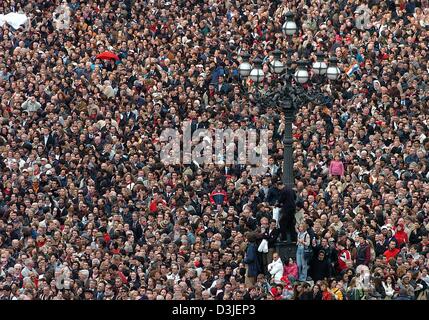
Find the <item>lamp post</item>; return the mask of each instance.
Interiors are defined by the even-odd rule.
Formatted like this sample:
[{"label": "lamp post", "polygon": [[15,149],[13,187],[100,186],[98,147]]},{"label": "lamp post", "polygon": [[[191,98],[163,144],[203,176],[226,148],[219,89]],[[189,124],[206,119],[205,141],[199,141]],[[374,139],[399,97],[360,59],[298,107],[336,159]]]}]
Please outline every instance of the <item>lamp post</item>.
[{"label": "lamp post", "polygon": [[[293,144],[292,125],[295,118],[295,112],[303,105],[311,101],[323,103],[324,97],[319,87],[323,80],[336,81],[339,77],[341,73],[337,65],[337,61],[336,57],[329,58],[329,65],[325,61],[325,55],[321,52],[317,52],[315,60],[309,69],[310,61],[293,61],[292,58],[293,51],[291,43],[291,39],[298,29],[294,19],[293,13],[289,11],[285,16],[286,20],[281,29],[288,39],[289,47],[286,53],[286,66],[282,61],[283,52],[277,49],[272,52],[273,58],[269,66],[271,71],[275,77],[274,84],[264,96],[259,93],[258,88],[259,84],[264,80],[265,75],[262,69],[262,60],[258,57],[253,60],[253,66],[249,60],[250,55],[247,53],[242,54],[242,61],[239,67],[239,72],[242,79],[250,78],[254,85],[256,92],[253,96],[253,100],[262,108],[268,103],[274,104],[283,110],[285,117],[285,124],[283,141],[284,147],[282,172],[284,173],[282,179],[286,187],[293,189],[294,184],[293,161]],[[314,77],[313,85],[308,87],[307,82]]]}]

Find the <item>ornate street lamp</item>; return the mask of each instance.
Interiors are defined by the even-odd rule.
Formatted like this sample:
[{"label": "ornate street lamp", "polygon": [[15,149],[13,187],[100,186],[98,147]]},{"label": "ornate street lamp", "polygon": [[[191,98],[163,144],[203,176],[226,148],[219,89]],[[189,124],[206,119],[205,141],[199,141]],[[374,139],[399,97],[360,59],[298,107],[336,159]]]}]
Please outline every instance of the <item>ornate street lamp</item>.
[{"label": "ornate street lamp", "polygon": [[272,71],[276,74],[281,74],[285,68],[284,64],[281,61],[281,51],[277,49],[273,51],[273,60],[270,65]]},{"label": "ornate street lamp", "polygon": [[337,80],[340,75],[341,71],[339,69],[337,65],[337,58],[335,57],[331,57],[329,60],[329,66],[326,71],[328,79],[333,80]]},{"label": "ornate street lamp", "polygon": [[316,54],[317,60],[313,63],[312,67],[313,71],[316,75],[325,75],[328,67],[325,61],[324,60],[325,57],[323,53],[319,52]]},{"label": "ornate street lamp", "polygon": [[287,36],[291,36],[295,34],[297,31],[297,26],[294,20],[294,16],[292,12],[290,11],[288,11],[285,16],[286,16],[286,20],[282,27],[283,31]]},{"label": "ornate street lamp", "polygon": [[[256,58],[250,63],[248,53],[242,54],[242,61],[239,67],[239,72],[243,80],[249,77],[257,88],[253,94],[253,100],[262,108],[269,104],[275,104],[284,111],[285,117],[283,168],[283,181],[286,186],[293,188],[294,184],[293,163],[293,154],[292,145],[293,141],[292,132],[292,124],[294,120],[296,110],[306,103],[313,101],[323,103],[324,97],[318,86],[325,78],[331,81],[335,81],[339,79],[341,73],[337,65],[337,58],[333,57],[329,58],[329,64],[326,63],[324,54],[320,52],[316,53],[316,59],[313,63],[301,60],[297,61],[292,61],[293,48],[290,44],[285,56],[287,58],[286,65],[282,62],[282,51],[277,49],[272,52],[273,59],[269,64],[270,70],[275,75],[273,83],[276,84],[270,88],[268,93],[261,95],[258,90],[258,86],[264,79],[265,75],[262,66],[262,59]],[[297,26],[295,22],[293,13],[289,11],[286,15],[286,21],[281,28],[291,45],[291,39],[297,32]],[[312,79],[311,74],[315,77],[315,81],[308,82]],[[310,75],[309,67],[311,65],[312,72]]]},{"label": "ornate street lamp", "polygon": [[297,82],[301,84],[305,84],[308,80],[309,79],[309,75],[307,69],[306,62],[305,62],[301,60],[299,61],[298,62],[298,66],[297,71],[296,71],[294,76]]},{"label": "ornate street lamp", "polygon": [[252,67],[250,63],[249,62],[250,55],[247,53],[243,53],[242,56],[242,62],[239,67],[239,72],[241,77],[246,78],[250,73],[252,69]]},{"label": "ornate street lamp", "polygon": [[251,80],[255,83],[259,83],[263,81],[264,77],[264,73],[262,69],[262,60],[258,58],[257,58],[253,60],[254,64],[254,68],[251,71],[249,76]]}]

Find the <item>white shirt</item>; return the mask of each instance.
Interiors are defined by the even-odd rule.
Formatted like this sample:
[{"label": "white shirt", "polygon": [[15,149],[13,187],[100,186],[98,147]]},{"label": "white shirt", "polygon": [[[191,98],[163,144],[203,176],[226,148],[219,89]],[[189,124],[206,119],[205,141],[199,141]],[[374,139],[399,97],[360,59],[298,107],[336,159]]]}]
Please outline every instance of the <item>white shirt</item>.
[{"label": "white shirt", "polygon": [[268,270],[272,276],[273,279],[275,283],[280,283],[283,275],[283,264],[280,258],[279,258],[275,261],[271,262],[268,266]]}]

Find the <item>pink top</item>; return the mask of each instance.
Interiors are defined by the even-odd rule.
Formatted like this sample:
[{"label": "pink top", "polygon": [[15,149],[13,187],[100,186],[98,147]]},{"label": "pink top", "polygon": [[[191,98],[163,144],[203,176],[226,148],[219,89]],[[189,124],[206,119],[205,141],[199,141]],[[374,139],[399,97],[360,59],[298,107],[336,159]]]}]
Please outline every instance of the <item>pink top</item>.
[{"label": "pink top", "polygon": [[298,268],[296,263],[294,263],[291,265],[288,264],[284,266],[284,270],[283,275],[284,276],[286,277],[290,275],[294,277],[294,278],[298,278]]},{"label": "pink top", "polygon": [[332,160],[330,163],[329,169],[329,173],[332,175],[343,176],[344,174],[344,166],[342,161]]}]

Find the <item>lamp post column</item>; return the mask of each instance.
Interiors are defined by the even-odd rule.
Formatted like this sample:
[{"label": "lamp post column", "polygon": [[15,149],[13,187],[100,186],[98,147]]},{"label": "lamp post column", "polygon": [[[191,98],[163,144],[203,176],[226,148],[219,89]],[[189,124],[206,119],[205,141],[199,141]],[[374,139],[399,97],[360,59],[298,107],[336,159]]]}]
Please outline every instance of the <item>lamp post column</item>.
[{"label": "lamp post column", "polygon": [[283,178],[282,178],[284,185],[292,189],[293,189],[294,185],[293,158],[293,148],[292,125],[294,118],[294,108],[292,99],[288,99],[284,102],[285,120],[285,124],[283,144],[284,144],[283,165]]}]

